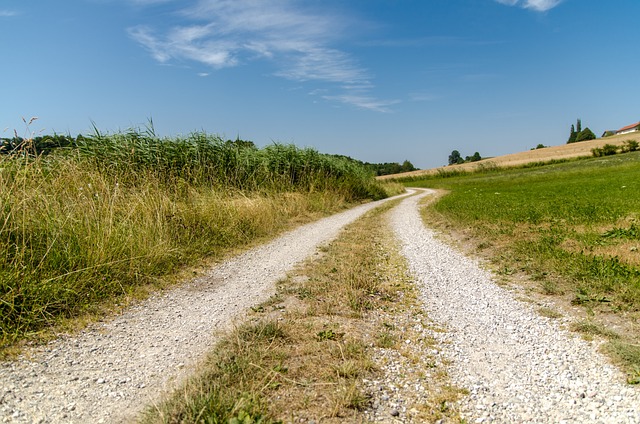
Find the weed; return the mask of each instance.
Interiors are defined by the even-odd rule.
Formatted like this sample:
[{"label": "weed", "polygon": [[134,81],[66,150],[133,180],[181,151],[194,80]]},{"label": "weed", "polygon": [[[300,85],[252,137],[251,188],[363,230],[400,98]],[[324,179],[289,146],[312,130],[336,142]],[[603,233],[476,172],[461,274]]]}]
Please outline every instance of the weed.
[{"label": "weed", "polygon": [[391,348],[395,345],[396,341],[396,337],[391,333],[388,331],[383,331],[379,333],[378,334],[376,338],[376,345],[381,348]]},{"label": "weed", "polygon": [[582,321],[572,324],[572,329],[588,336],[599,336],[608,338],[613,340],[621,338],[618,334],[610,330],[599,324],[589,321]]},{"label": "weed", "polygon": [[317,337],[319,341],[333,340],[333,341],[341,339],[344,335],[344,333],[340,333],[335,331],[332,329],[327,329],[321,331],[317,333]]},{"label": "weed", "polygon": [[557,319],[562,317],[562,314],[553,309],[546,307],[542,307],[538,309],[538,312],[541,316],[546,317],[552,319]]},{"label": "weed", "polygon": [[640,366],[637,365],[632,368],[628,374],[627,382],[632,385],[636,385],[640,384]]},{"label": "weed", "polygon": [[557,283],[549,280],[546,280],[542,282],[542,292],[547,295],[560,295],[564,293]]},{"label": "weed", "polygon": [[603,239],[621,239],[640,240],[640,228],[637,227],[634,221],[629,228],[619,228],[617,227],[607,231],[602,236]]}]

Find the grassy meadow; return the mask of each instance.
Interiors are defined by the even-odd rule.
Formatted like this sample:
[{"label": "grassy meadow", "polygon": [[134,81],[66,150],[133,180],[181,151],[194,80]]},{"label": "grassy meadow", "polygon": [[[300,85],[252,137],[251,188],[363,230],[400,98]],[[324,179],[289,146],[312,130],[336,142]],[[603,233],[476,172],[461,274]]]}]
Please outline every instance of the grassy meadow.
[{"label": "grassy meadow", "polygon": [[[407,185],[448,190],[447,194],[424,212],[425,219],[444,228],[470,235],[478,250],[486,252],[496,263],[503,274],[526,273],[538,284],[539,291],[548,295],[562,295],[570,298],[573,305],[583,305],[589,314],[616,314],[636,323],[640,316],[640,151],[613,156],[569,161],[549,165],[511,169],[487,169],[482,172],[465,174],[442,174],[418,181],[406,182]],[[640,368],[640,350],[636,345],[625,355]]]},{"label": "grassy meadow", "polygon": [[387,189],[374,180],[373,176],[355,161],[289,145],[274,144],[258,150],[250,141],[223,141],[220,137],[199,133],[180,138],[158,138],[151,132],[131,131],[124,133],[104,135],[96,131],[96,135],[79,138],[73,147],[55,149],[50,155],[31,155],[28,140],[20,151],[0,156],[0,346],[7,346],[59,323],[62,319],[95,313],[139,293],[141,288],[163,285],[167,276],[188,265],[222,257],[230,251],[355,203],[387,196]]}]

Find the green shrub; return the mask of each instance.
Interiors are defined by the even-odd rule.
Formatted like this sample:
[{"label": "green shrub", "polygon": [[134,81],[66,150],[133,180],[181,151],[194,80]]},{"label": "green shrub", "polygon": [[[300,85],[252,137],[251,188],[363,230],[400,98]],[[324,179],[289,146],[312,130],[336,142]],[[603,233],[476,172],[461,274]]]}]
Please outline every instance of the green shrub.
[{"label": "green shrub", "polygon": [[610,156],[618,153],[618,147],[614,145],[608,144],[606,144],[600,148],[593,148],[591,151],[594,157]]},{"label": "green shrub", "polygon": [[640,145],[637,140],[626,140],[622,148],[622,153],[626,153],[636,151],[639,149]]}]

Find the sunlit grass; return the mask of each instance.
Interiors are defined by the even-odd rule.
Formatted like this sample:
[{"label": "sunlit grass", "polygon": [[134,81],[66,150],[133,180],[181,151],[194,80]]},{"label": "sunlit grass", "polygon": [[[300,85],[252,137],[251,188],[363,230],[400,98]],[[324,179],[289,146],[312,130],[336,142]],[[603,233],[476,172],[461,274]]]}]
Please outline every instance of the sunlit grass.
[{"label": "sunlit grass", "polygon": [[[613,308],[636,311],[640,309],[640,258],[635,247],[640,241],[628,238],[640,217],[640,154],[633,153],[613,157],[571,162],[530,169],[513,170],[445,179],[433,179],[411,184],[451,190],[449,194],[433,205],[431,212],[447,218],[453,226],[470,231],[477,236],[487,239],[489,244],[500,247],[502,256],[509,257],[511,265],[535,275],[554,274],[570,284],[564,286],[575,293],[577,302],[609,300]],[[617,246],[629,246],[624,253],[618,252]]]},{"label": "sunlit grass", "polygon": [[[638,228],[640,217],[640,152],[576,161],[526,169],[501,170],[448,178],[433,178],[410,184],[449,190],[448,194],[423,212],[424,219],[443,228],[466,234],[495,262],[499,271],[511,275],[517,272],[525,272],[539,285],[539,292],[546,295],[564,295],[575,305],[582,305],[588,314],[617,314],[631,321],[640,317],[640,236]],[[637,346],[637,334],[624,341],[611,338],[607,332],[596,334],[611,339],[609,352],[632,374],[640,366],[639,357],[624,346]]]},{"label": "sunlit grass", "polygon": [[139,287],[159,283],[162,277],[203,259],[219,257],[230,250],[282,231],[296,222],[303,222],[363,200],[387,196],[386,190],[364,169],[348,159],[320,154],[313,150],[275,144],[261,150],[247,142],[226,142],[215,136],[195,134],[179,139],[159,139],[152,134],[131,132],[80,139],[77,147],[60,149],[46,156],[34,157],[27,153],[0,156],[0,345],[6,345],[57,323],[61,319],[97,311],[103,303],[135,292]]}]

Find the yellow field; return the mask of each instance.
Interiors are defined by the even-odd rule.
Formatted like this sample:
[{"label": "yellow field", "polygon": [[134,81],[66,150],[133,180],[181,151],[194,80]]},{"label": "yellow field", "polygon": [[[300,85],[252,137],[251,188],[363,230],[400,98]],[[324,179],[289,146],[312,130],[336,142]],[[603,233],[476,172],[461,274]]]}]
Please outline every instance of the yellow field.
[{"label": "yellow field", "polygon": [[402,177],[408,177],[434,174],[442,170],[462,170],[471,171],[483,167],[510,167],[539,162],[544,162],[553,160],[592,156],[591,149],[595,148],[599,148],[607,144],[619,146],[623,145],[626,140],[634,140],[640,142],[640,132],[636,132],[628,134],[619,135],[587,141],[544,148],[490,158],[475,162],[447,166],[378,177],[380,180]]}]

